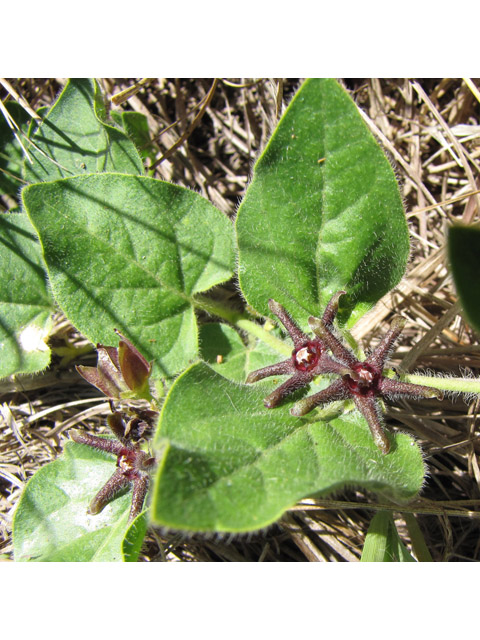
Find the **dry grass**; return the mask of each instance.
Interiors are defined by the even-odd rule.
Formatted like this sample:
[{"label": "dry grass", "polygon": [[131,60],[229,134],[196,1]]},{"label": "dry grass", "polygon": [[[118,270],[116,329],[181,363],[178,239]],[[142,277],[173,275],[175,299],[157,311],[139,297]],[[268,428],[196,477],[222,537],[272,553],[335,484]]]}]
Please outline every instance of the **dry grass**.
[{"label": "dry grass", "polygon": [[[344,82],[365,114],[366,121],[384,145],[397,169],[412,236],[412,253],[408,271],[402,283],[357,324],[354,332],[366,348],[375,344],[395,312],[409,319],[392,362],[407,371],[431,369],[448,375],[479,375],[480,347],[477,337],[461,317],[445,256],[445,229],[453,220],[477,221],[480,209],[480,127],[479,80],[464,81],[456,79],[398,80],[355,79]],[[282,107],[298,86],[298,80],[225,81],[148,79],[136,86],[134,79],[102,79],[101,84],[108,97],[132,88],[124,105],[147,115],[156,151],[156,176],[197,190],[228,215],[233,216],[247,184],[254,159],[266,141]],[[480,478],[477,416],[479,400],[446,399],[442,401],[403,402],[388,408],[389,425],[413,433],[423,446],[430,473],[421,498],[410,509],[417,518],[434,561],[480,560]],[[0,383],[0,552],[11,558],[11,522],[13,511],[25,482],[40,466],[54,459],[61,452],[67,429],[79,423],[101,429],[109,407],[74,373],[72,361],[55,356],[52,367],[43,375]],[[348,491],[329,501],[304,501],[266,532],[231,539],[171,536],[152,531],[147,536],[141,558],[146,561],[358,561],[375,499],[359,491]],[[60,79],[38,80],[10,80],[33,109],[52,104],[64,81]],[[85,347],[85,340],[59,315],[51,342],[58,347]],[[405,544],[411,543],[403,513],[394,513]],[[236,298],[235,286],[223,287],[220,294]],[[81,356],[84,362],[95,357],[87,353]]]}]

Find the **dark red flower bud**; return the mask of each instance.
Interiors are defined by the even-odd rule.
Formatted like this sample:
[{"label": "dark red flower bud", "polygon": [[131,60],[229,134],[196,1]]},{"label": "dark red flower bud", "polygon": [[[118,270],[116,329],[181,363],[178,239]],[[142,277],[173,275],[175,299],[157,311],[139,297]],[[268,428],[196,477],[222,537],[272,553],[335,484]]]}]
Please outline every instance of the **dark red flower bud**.
[{"label": "dark red flower bud", "polygon": [[97,349],[98,358],[97,361],[97,367],[93,367],[78,365],[76,368],[80,375],[90,383],[95,386],[108,397],[117,399],[121,397],[121,393],[127,391],[128,389],[121,372],[119,364],[117,349],[113,347],[108,347],[98,344]]},{"label": "dark red flower bud", "polygon": [[152,365],[144,357],[133,345],[130,341],[123,336],[118,330],[114,330],[121,339],[119,343],[118,354],[119,366],[125,382],[128,388],[135,392],[135,396],[150,399],[150,394],[148,382],[151,373]]},{"label": "dark red flower bud", "polygon": [[[114,399],[119,399],[131,395],[148,400],[152,399],[149,387],[149,382],[152,366],[134,346],[119,332],[115,330],[120,337],[118,348],[97,344],[97,350],[98,358],[96,367],[91,367],[79,365],[75,367],[81,376],[107,396]],[[134,394],[129,394],[130,390]]]}]

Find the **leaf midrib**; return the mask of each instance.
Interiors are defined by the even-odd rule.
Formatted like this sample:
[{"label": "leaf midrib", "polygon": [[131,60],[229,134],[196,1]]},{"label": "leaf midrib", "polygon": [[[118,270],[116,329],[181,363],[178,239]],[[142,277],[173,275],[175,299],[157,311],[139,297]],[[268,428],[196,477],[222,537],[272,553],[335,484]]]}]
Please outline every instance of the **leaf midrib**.
[{"label": "leaf midrib", "polygon": [[[172,286],[165,284],[157,275],[151,272],[133,258],[124,254],[119,254],[121,258],[126,263],[134,266],[141,272],[147,275],[157,283],[157,288],[160,289],[162,288],[175,295],[194,306],[195,302],[194,298]],[[112,250],[116,251],[115,246],[111,244],[88,229],[89,227],[81,226],[79,222],[69,219],[70,224],[76,228],[79,232],[79,236],[83,234],[85,237],[93,239],[108,249],[105,254]],[[54,215],[61,215],[61,212],[49,205],[50,213]],[[104,291],[106,287],[100,286],[99,290]],[[179,244],[175,242],[175,248]],[[133,287],[136,289],[139,287]]]}]

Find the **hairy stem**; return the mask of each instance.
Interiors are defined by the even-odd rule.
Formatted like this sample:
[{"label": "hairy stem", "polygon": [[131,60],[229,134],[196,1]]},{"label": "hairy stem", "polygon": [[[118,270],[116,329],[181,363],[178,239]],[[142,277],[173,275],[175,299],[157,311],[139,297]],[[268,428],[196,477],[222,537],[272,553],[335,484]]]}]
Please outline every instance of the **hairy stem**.
[{"label": "hairy stem", "polygon": [[234,323],[237,327],[247,332],[257,338],[261,340],[280,354],[287,356],[291,355],[293,347],[284,342],[266,330],[260,325],[246,318],[240,318]]},{"label": "hairy stem", "polygon": [[480,394],[480,379],[476,378],[460,378],[440,377],[409,374],[401,376],[401,380],[406,382],[435,388],[440,390],[461,393],[471,393]]},{"label": "hairy stem", "polygon": [[237,320],[243,316],[243,314],[217,301],[211,299],[205,296],[198,295],[194,298],[193,303],[195,307],[213,315],[217,316],[232,324],[235,324]]},{"label": "hairy stem", "polygon": [[269,332],[264,329],[261,325],[249,319],[247,314],[236,311],[218,302],[202,296],[195,297],[195,306],[213,315],[215,315],[262,341],[280,354],[287,356],[291,355],[293,347],[279,339]]}]

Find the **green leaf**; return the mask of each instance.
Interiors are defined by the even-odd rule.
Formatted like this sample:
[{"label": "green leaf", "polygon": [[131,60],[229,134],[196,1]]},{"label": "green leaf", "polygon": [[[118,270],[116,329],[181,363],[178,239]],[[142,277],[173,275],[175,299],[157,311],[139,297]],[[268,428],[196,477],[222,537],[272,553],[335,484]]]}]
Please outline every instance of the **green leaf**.
[{"label": "green leaf", "polygon": [[392,434],[392,450],[385,456],[374,445],[368,426],[359,413],[353,412],[327,422],[310,422],[292,417],[286,405],[272,411],[263,408],[264,386],[248,387],[226,380],[204,363],[197,363],[176,379],[164,404],[154,442],[155,447],[168,443],[152,490],[151,515],[154,524],[176,529],[194,531],[243,532],[262,528],[274,522],[299,499],[316,494],[326,495],[348,486],[359,486],[403,502],[413,498],[422,486],[424,468],[421,452],[412,439],[404,434]]},{"label": "green leaf", "polygon": [[25,169],[25,177],[28,182],[41,182],[81,174],[107,172],[111,171],[139,175],[143,174],[143,163],[133,143],[126,134],[115,127],[105,123],[105,111],[97,83],[89,79],[71,79],[67,83],[56,102],[48,112],[42,124],[30,135],[36,147],[29,145],[28,150],[34,161],[33,165],[26,161],[24,165]]},{"label": "green leaf", "polygon": [[415,560],[401,540],[398,534],[391,512],[383,511],[379,511],[373,518],[370,524],[365,541],[361,559],[362,562],[415,562]]},{"label": "green leaf", "polygon": [[476,331],[480,333],[480,297],[478,293],[478,284],[480,280],[480,227],[456,224],[448,230],[448,252],[451,270],[457,293],[468,321]]},{"label": "green leaf", "polygon": [[142,511],[131,523],[127,530],[122,543],[122,558],[124,562],[136,562],[138,558],[145,536],[147,530],[148,520],[146,511]]},{"label": "green leaf", "polygon": [[48,290],[40,246],[28,217],[20,213],[0,214],[0,378],[17,373],[32,373],[43,369],[50,363],[50,351],[45,342],[51,328],[51,315],[53,308],[53,302]]},{"label": "green leaf", "polygon": [[144,162],[149,158],[153,161],[156,155],[155,149],[151,141],[147,117],[142,113],[131,111],[126,111],[120,112],[116,111],[112,111],[111,116],[114,121],[123,128],[123,129],[134,143]]},{"label": "green leaf", "polygon": [[[14,133],[3,114],[0,112],[0,193],[6,194],[16,197],[22,185],[22,180],[23,150]],[[18,126],[26,131],[26,126],[30,118],[26,111],[16,102],[10,101],[4,105],[9,114]],[[21,138],[21,134],[17,131],[17,134],[25,145],[25,140]]]},{"label": "green leaf", "polygon": [[[218,323],[209,323],[201,327],[200,331],[201,357],[216,371],[228,379],[243,383],[250,372],[279,361],[279,353],[264,343],[250,337],[248,344],[244,344],[239,334],[233,329],[227,325]],[[217,362],[220,355],[221,363]]]},{"label": "green leaf", "polygon": [[410,538],[413,551],[418,562],[434,562],[428,548],[423,534],[413,513],[401,513],[406,523]]},{"label": "green leaf", "polygon": [[67,442],[64,452],[57,460],[44,466],[30,479],[18,504],[13,523],[14,551],[16,561],[73,561],[78,562],[109,561],[136,560],[141,544],[140,538],[146,529],[141,515],[128,526],[128,518],[131,501],[131,491],[114,500],[98,515],[87,515],[87,509],[90,501],[115,471],[115,461],[113,456],[73,442]]},{"label": "green leaf", "polygon": [[309,315],[320,315],[332,295],[343,288],[349,296],[341,301],[341,320],[353,323],[399,282],[405,270],[409,252],[408,232],[400,194],[394,173],[382,150],[365,125],[355,105],[344,89],[333,79],[311,79],[304,83],[286,111],[265,150],[254,167],[253,178],[238,212],[236,225],[239,254],[239,283],[248,303],[261,314],[268,315],[267,299],[272,298],[284,305],[305,330]]},{"label": "green leaf", "polygon": [[194,308],[196,304],[195,295],[230,277],[234,270],[233,229],[228,219],[202,197],[190,190],[154,179],[114,174],[97,174],[30,186],[22,192],[23,201],[40,238],[52,288],[56,299],[71,322],[93,342],[116,346],[119,340],[112,329],[119,329],[149,361],[154,360],[154,375],[170,376],[185,368],[198,355],[198,337]]}]

